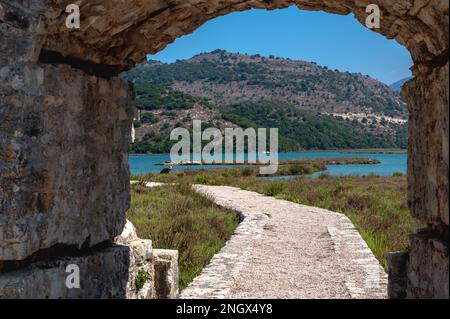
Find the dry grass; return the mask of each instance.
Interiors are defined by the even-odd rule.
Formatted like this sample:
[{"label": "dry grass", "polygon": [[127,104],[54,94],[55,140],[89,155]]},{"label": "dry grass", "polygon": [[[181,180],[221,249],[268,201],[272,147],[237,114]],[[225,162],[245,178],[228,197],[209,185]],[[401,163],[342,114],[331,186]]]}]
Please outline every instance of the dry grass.
[{"label": "dry grass", "polygon": [[299,178],[288,180],[278,180],[274,181],[257,178],[250,168],[234,168],[217,170],[180,172],[169,176],[148,175],[143,179],[155,181],[180,181],[213,185],[229,185],[306,205],[319,207],[342,213],[350,218],[382,265],[387,268],[386,254],[392,251],[407,250],[409,246],[409,235],[421,226],[411,215],[406,202],[407,183],[404,176],[381,177],[377,176],[359,177],[334,177],[325,175],[317,179],[305,178]]},{"label": "dry grass", "polygon": [[200,272],[210,260],[224,245],[231,236],[238,224],[238,219],[235,213],[217,206],[210,200],[193,191],[190,184],[185,183],[174,186],[167,186],[155,188],[147,188],[138,184],[133,186],[131,191],[132,199],[131,207],[128,213],[128,219],[136,226],[138,237],[152,239],[154,248],[171,249],[179,250],[180,284],[180,288],[186,287]]},{"label": "dry grass", "polygon": [[362,177],[335,177],[325,176],[317,179],[309,179],[299,178],[294,180],[270,182],[262,181],[246,188],[271,196],[295,202],[301,204],[319,207],[342,213],[350,218],[377,258],[383,266],[387,269],[387,254],[392,251],[407,250],[409,246],[409,235],[415,231],[420,226],[417,221],[413,219],[407,206],[406,199],[407,186],[405,177],[380,177],[376,176]]}]

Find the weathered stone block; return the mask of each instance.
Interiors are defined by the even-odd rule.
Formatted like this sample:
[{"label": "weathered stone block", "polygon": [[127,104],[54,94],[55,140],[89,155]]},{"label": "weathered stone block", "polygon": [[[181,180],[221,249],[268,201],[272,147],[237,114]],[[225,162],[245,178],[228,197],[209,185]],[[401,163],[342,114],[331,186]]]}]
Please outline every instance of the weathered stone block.
[{"label": "weathered stone block", "polygon": [[[126,245],[116,245],[76,257],[65,257],[41,261],[34,263],[22,270],[4,273],[0,273],[0,299],[7,298],[18,298],[57,299],[61,298],[80,299],[96,298],[105,299],[149,299],[155,297],[154,281],[155,277],[152,259],[152,245],[150,240],[138,240]],[[66,285],[66,280],[70,274],[66,272],[67,265],[77,265],[80,270],[80,289],[69,289]],[[148,278],[140,289],[136,288],[135,279],[141,271],[146,272]]]},{"label": "weathered stone block", "polygon": [[449,129],[449,66],[448,61],[445,66],[435,69],[430,75],[417,77],[405,85],[402,93],[404,98],[408,103],[410,113],[409,126],[410,137],[409,142],[408,175],[408,202],[414,216],[428,223],[449,225]]},{"label": "weathered stone block", "polygon": [[[143,240],[138,238],[134,225],[129,221],[127,220],[126,224],[120,236],[116,237],[115,242],[119,244],[129,246],[131,250],[129,269],[129,278],[127,288],[127,299],[148,299],[155,298],[155,272],[153,259],[154,258],[151,240]],[[143,283],[141,288],[136,286],[136,278],[139,276],[143,276],[144,273],[147,278],[147,280]]]},{"label": "weathered stone block", "polygon": [[13,25],[0,21],[0,37],[2,40],[0,43],[0,57],[7,58],[17,61],[37,61],[39,56],[40,51],[42,44],[42,36],[34,32],[14,27]]},{"label": "weathered stone block", "polygon": [[388,289],[388,295],[389,299],[404,299],[406,296],[407,274],[406,276],[407,265],[409,257],[408,253],[402,252],[396,252],[388,254],[388,266],[389,270]]},{"label": "weathered stone block", "polygon": [[[107,247],[98,247],[93,251],[80,252],[78,256],[54,258],[47,259],[32,263],[19,270],[0,273],[0,299],[21,298],[54,299],[58,298],[83,299],[87,298],[112,299],[129,299],[176,298],[178,294],[178,252],[170,250],[152,250],[152,241],[139,239],[132,224],[128,221],[121,235],[116,238],[116,244],[111,244]],[[69,289],[66,285],[66,280],[71,273],[65,272],[69,265],[78,265],[80,272],[80,289]],[[136,284],[136,278],[142,276],[143,272],[147,278],[138,288]]]},{"label": "weathered stone block", "polygon": [[25,62],[11,62],[10,60],[0,57],[0,94],[3,98],[14,97],[18,101],[24,102],[28,97],[34,97],[43,95],[42,86],[44,83],[44,69],[37,64]]},{"label": "weathered stone block", "polygon": [[48,0],[36,1],[25,1],[27,0],[18,1],[0,0],[0,59],[8,59],[12,62],[37,62],[45,38],[46,28],[43,20],[41,14],[49,10],[50,4]]},{"label": "weathered stone block", "polygon": [[129,206],[129,176],[127,150],[129,144],[133,109],[131,103],[132,92],[128,82],[118,78],[98,78],[67,66],[38,65],[42,72],[39,92],[33,91],[27,94],[25,90],[1,98],[0,113],[6,120],[0,124],[0,141],[2,153],[0,159],[0,260],[23,260],[38,251],[60,244],[88,248],[105,241],[110,241],[121,232],[125,223],[125,213]]},{"label": "weathered stone block", "polygon": [[[153,261],[153,253],[151,240],[137,240],[128,244],[131,251],[129,269],[129,275],[126,298],[129,299],[150,299],[155,298],[155,271]],[[136,285],[136,280],[143,272],[145,275],[146,279],[141,288]]]},{"label": "weathered stone block", "polygon": [[[126,246],[113,246],[86,256],[60,258],[56,260],[44,261],[32,264],[29,268],[22,270],[0,274],[0,299],[64,299],[68,298],[73,299],[87,299],[93,298],[98,299],[121,298],[126,298],[129,275],[130,255],[130,248]],[[66,285],[66,279],[71,273],[66,272],[67,265],[78,265],[80,272],[80,288],[69,289]]]},{"label": "weathered stone block", "polygon": [[412,236],[411,241],[411,249],[407,269],[407,293],[406,298],[440,298],[449,299],[449,256],[448,243],[440,239],[433,237],[434,234],[424,231]]},{"label": "weathered stone block", "polygon": [[155,281],[155,290],[157,299],[173,299],[178,297],[179,291],[179,282],[178,259],[178,251],[174,250],[164,250],[156,249],[153,251],[154,255]]}]

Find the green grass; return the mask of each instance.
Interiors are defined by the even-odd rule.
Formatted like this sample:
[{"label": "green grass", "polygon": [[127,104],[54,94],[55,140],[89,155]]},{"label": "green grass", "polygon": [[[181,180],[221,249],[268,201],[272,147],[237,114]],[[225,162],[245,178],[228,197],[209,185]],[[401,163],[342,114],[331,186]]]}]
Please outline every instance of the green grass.
[{"label": "green grass", "polygon": [[365,149],[341,150],[342,153],[361,153],[380,154],[406,154],[408,150],[404,149],[388,149],[384,148],[382,149]]},{"label": "green grass", "polygon": [[[234,167],[219,169],[207,169],[191,170],[174,172],[168,175],[154,174],[150,174],[142,176],[133,176],[132,180],[172,183],[178,183],[182,182],[209,185],[234,185],[238,181],[246,182],[257,181],[260,173],[259,167],[255,166],[251,166],[249,167]],[[326,170],[325,166],[321,164],[292,164],[280,165],[276,176],[296,176],[312,174]]]},{"label": "green grass", "polygon": [[239,222],[238,218],[234,212],[220,208],[209,199],[202,196],[193,191],[190,184],[184,183],[177,185],[154,188],[150,189],[138,184],[131,187],[132,202],[127,218],[135,225],[139,237],[152,239],[154,248],[169,249],[175,249],[179,251],[180,288],[185,288],[200,272],[209,262],[212,257],[221,249],[233,233]]},{"label": "green grass", "polygon": [[213,185],[228,185],[233,186],[301,204],[319,207],[342,213],[349,217],[382,265],[387,269],[387,256],[389,252],[405,250],[409,249],[409,235],[422,226],[411,215],[406,202],[407,185],[406,178],[403,174],[395,174],[391,177],[370,176],[366,177],[336,177],[325,175],[315,179],[301,177],[290,180],[269,180],[258,178],[251,168],[233,168],[231,169],[189,171],[175,173],[168,176],[150,175],[140,178],[147,181],[175,182],[179,181]]},{"label": "green grass", "polygon": [[288,200],[301,204],[319,207],[342,213],[349,217],[381,264],[387,269],[387,253],[394,251],[407,250],[409,246],[409,235],[415,231],[420,226],[412,217],[406,203],[406,177],[381,177],[377,176],[361,177],[334,177],[326,176],[319,179],[305,179],[299,178],[294,180],[270,182],[264,181],[253,185],[249,189],[268,195],[275,193],[276,198]]},{"label": "green grass", "polygon": [[276,196],[280,194],[284,191],[284,183],[280,182],[273,182],[265,185],[264,186],[262,192],[267,196]]},{"label": "green grass", "polygon": [[135,279],[135,286],[138,291],[142,289],[147,281],[149,280],[149,275],[144,269],[140,269]]}]

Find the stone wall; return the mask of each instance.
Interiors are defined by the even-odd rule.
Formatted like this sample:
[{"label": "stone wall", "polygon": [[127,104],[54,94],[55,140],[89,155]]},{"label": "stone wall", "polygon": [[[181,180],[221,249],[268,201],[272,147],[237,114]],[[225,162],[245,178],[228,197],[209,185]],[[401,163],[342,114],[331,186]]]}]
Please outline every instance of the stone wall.
[{"label": "stone wall", "polygon": [[448,197],[449,193],[449,183],[448,179],[449,169],[449,65],[447,60],[443,65],[436,66],[434,70],[428,74],[418,76],[403,87],[403,98],[408,101],[410,116],[409,120],[410,132],[408,171],[408,202],[414,216],[430,224],[432,228],[443,233],[446,227],[448,233],[449,215]]},{"label": "stone wall", "polygon": [[[39,14],[45,9],[46,2],[0,1],[0,261],[0,298],[151,298],[162,297],[155,278],[162,282],[170,282],[164,286],[168,297],[176,297],[179,285],[172,282],[177,269],[176,251],[169,265],[172,272],[160,272],[155,263],[160,260],[153,253],[151,241],[138,239],[133,227],[126,223],[125,215],[130,203],[130,179],[127,150],[129,145],[133,110],[133,91],[130,83],[117,77],[104,75],[99,68],[87,69],[41,50],[46,28]],[[80,289],[68,289],[66,267],[72,264],[79,266],[81,283]],[[143,286],[137,289],[135,279],[145,273],[147,278]]]},{"label": "stone wall", "polygon": [[425,63],[448,51],[448,1],[402,0],[273,0],[155,0],[151,1],[131,0],[127,1],[111,0],[101,2],[89,0],[79,0],[80,7],[85,17],[80,30],[69,30],[64,27],[65,14],[64,7],[73,0],[60,0],[45,14],[48,27],[48,35],[43,47],[47,50],[59,52],[65,55],[80,58],[119,69],[128,68],[137,62],[143,61],[148,53],[155,54],[180,37],[192,32],[209,20],[233,12],[242,11],[254,8],[274,10],[294,6],[306,10],[320,10],[332,13],[343,14],[352,13],[364,25],[367,17],[366,9],[369,4],[378,4],[382,13],[381,29],[373,30],[391,39],[395,39],[410,51],[416,64],[416,72],[423,72],[427,67]]},{"label": "stone wall", "polygon": [[[2,197],[0,223],[0,260],[22,260],[36,252],[60,244],[88,248],[111,239],[120,234],[125,223],[125,216],[129,203],[129,179],[127,155],[132,114],[131,99],[132,92],[128,83],[118,78],[105,79],[89,75],[65,65],[38,64],[18,69],[10,64],[1,68],[4,85],[11,85],[0,99],[2,106],[1,145],[2,151],[0,156],[3,164],[1,172]],[[33,92],[28,86],[14,89],[15,79],[31,79],[35,87]]]},{"label": "stone wall", "polygon": [[[170,250],[153,250],[151,240],[141,240],[137,236],[133,225],[128,221],[121,235],[115,238],[114,242],[104,244],[93,249],[75,252],[72,256],[56,256],[52,255],[44,259],[31,262],[17,269],[5,270],[0,274],[0,299],[61,299],[129,299],[176,298],[178,294],[178,252]],[[71,272],[66,268],[71,265],[79,266],[80,282],[80,287],[71,289],[65,284]],[[143,281],[139,286],[135,283],[137,278],[144,275]]]},{"label": "stone wall", "polygon": [[408,203],[414,217],[426,224],[428,228],[420,230],[411,237],[411,247],[409,253],[401,255],[395,254],[390,257],[391,273],[391,285],[390,294],[392,298],[449,298],[449,257],[448,253],[449,233],[449,208],[448,204],[449,188],[448,180],[449,172],[449,65],[447,60],[444,65],[436,63],[435,68],[428,74],[418,76],[413,80],[406,84],[402,92],[404,99],[408,101],[410,113],[409,126],[410,133],[408,171]]},{"label": "stone wall", "polygon": [[132,90],[128,83],[118,78],[107,79],[90,75],[65,65],[55,65],[39,63],[40,48],[42,44],[42,22],[22,8],[17,9],[3,4],[0,30],[2,41],[0,55],[0,213],[0,261],[23,260],[37,252],[59,245],[89,248],[105,241],[110,241],[121,232],[125,223],[125,213],[129,204],[129,178],[127,156],[132,114]]},{"label": "stone wall", "polygon": [[[106,258],[123,258],[123,249],[111,248],[112,242],[125,225],[125,213],[129,204],[129,179],[126,150],[130,137],[132,110],[130,85],[114,76],[144,60],[147,53],[157,53],[176,39],[191,32],[209,20],[228,13],[252,8],[269,9],[285,8],[294,5],[306,10],[319,10],[341,14],[353,13],[362,24],[367,17],[366,8],[373,0],[199,0],[105,1],[78,0],[83,17],[80,31],[65,28],[65,6],[73,0],[0,0],[0,269],[18,267],[42,260],[43,256],[58,260],[74,250]],[[404,258],[404,276],[395,269],[390,270],[402,285],[390,285],[397,291],[396,296],[417,297],[448,297],[448,287],[442,283],[448,278],[448,135],[448,60],[449,38],[448,1],[402,0],[377,0],[383,15],[381,28],[375,31],[404,45],[410,52],[415,63],[413,70],[416,78],[407,85],[403,93],[410,106],[410,129],[411,139],[408,164],[409,202],[413,214],[429,227],[412,237],[410,254]],[[97,251],[106,242],[114,252]]]}]

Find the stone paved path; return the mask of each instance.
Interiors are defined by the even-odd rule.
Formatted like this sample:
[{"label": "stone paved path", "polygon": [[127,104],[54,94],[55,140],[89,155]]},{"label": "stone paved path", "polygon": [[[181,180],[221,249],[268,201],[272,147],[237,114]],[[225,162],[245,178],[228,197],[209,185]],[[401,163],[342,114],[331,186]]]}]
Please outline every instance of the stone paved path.
[{"label": "stone paved path", "polygon": [[196,190],[209,197],[219,205],[232,209],[239,213],[243,220],[230,240],[195,280],[181,294],[180,298],[387,298],[387,277],[382,268],[348,218],[343,215],[318,208],[305,206],[230,187],[202,186],[196,185]]}]

